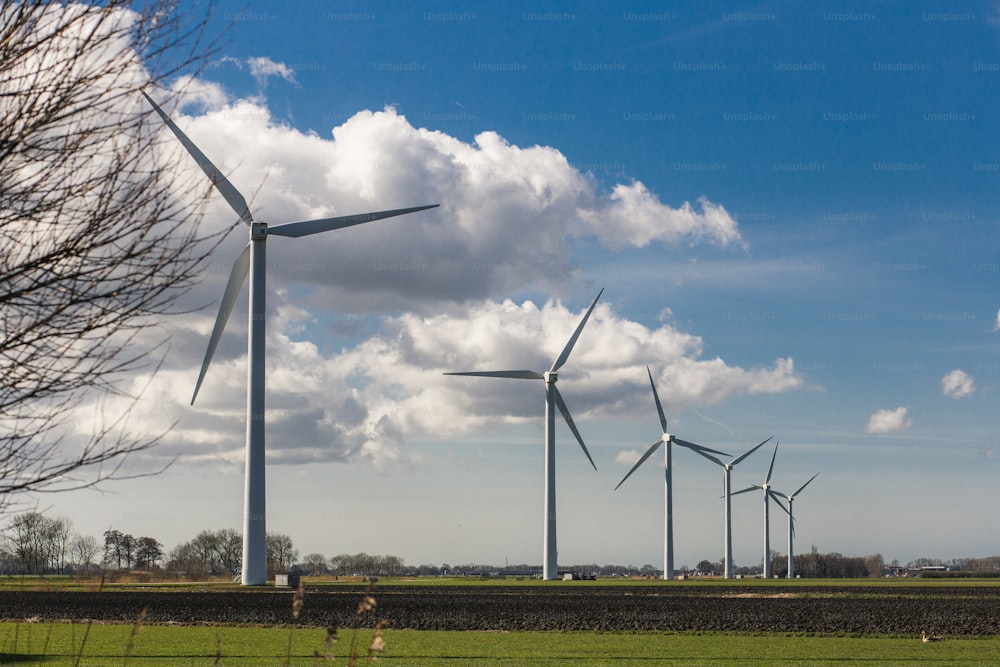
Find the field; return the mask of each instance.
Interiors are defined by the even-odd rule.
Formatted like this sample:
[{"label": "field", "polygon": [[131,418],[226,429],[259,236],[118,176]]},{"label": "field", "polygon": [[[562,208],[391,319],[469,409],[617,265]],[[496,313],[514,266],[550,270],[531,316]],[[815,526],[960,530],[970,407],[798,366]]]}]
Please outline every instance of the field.
[{"label": "field", "polygon": [[[307,585],[297,617],[293,618],[294,591],[223,586],[119,586],[99,591],[19,585],[0,590],[0,664],[176,664],[332,664],[322,659],[327,650],[343,665],[353,646],[363,658],[377,634],[386,644],[379,661],[403,665],[619,665],[623,664],[728,665],[878,665],[902,664],[1000,665],[1000,586],[995,582],[803,582],[784,583],[759,581],[701,583],[629,582],[478,582],[474,585],[422,585],[412,582],[381,583],[370,591],[360,584]],[[926,644],[919,639],[923,629],[948,637],[945,641]],[[359,612],[359,602],[373,596],[375,608]],[[338,642],[328,644],[329,628],[335,628]]]}]

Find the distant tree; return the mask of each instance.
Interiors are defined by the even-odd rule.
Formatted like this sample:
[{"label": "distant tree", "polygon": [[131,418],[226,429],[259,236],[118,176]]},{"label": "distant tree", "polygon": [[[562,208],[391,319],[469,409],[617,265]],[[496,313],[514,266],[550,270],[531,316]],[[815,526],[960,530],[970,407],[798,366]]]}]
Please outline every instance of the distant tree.
[{"label": "distant tree", "polygon": [[696,569],[702,574],[712,575],[717,574],[716,565],[710,561],[706,559],[704,559],[697,564]]},{"label": "distant tree", "polygon": [[298,550],[294,548],[293,542],[289,536],[284,534],[268,531],[266,537],[266,541],[268,569],[270,574],[282,572],[286,572],[298,558]]},{"label": "distant tree", "polygon": [[[136,398],[133,388],[124,386],[127,372],[143,368],[154,371],[167,339],[158,325],[164,315],[178,311],[177,298],[193,285],[218,238],[207,238],[199,232],[200,206],[189,197],[176,198],[176,183],[157,149],[162,125],[143,104],[140,91],[179,72],[196,69],[209,53],[200,41],[205,23],[170,0],[52,2],[48,0],[0,0],[0,230],[0,309],[4,329],[0,341],[0,507],[22,493],[80,488],[123,476],[124,459],[155,445],[157,437],[132,434],[128,423]],[[74,423],[75,408],[87,401],[97,406],[90,425]]]},{"label": "distant tree", "polygon": [[131,570],[135,558],[136,538],[130,534],[123,534],[121,537],[121,552],[125,562],[126,569]]},{"label": "distant tree", "polygon": [[383,561],[383,565],[385,574],[390,576],[399,574],[404,567],[405,563],[403,558],[392,555],[386,555]]},{"label": "distant tree", "polygon": [[218,562],[221,568],[228,574],[234,574],[240,571],[242,564],[242,534],[234,529],[227,528],[217,531],[216,536]]},{"label": "distant tree", "polygon": [[36,511],[29,511],[14,516],[5,533],[6,548],[18,564],[18,571],[27,574],[41,574],[59,570],[62,537],[68,525],[68,520],[51,519]]},{"label": "distant tree", "polygon": [[122,552],[121,543],[123,536],[120,530],[110,529],[104,532],[104,545],[102,562],[105,567],[110,568],[113,566],[117,569],[121,569],[122,565]]},{"label": "distant tree", "polygon": [[218,556],[220,547],[220,539],[218,533],[210,530],[204,530],[199,532],[191,542],[191,545],[197,558],[200,562],[200,570],[207,574],[213,574],[220,570],[220,560]]},{"label": "distant tree", "polygon": [[102,548],[97,539],[89,535],[76,535],[71,542],[70,552],[72,560],[78,570],[88,570],[97,555],[101,553]]},{"label": "distant tree", "polygon": [[327,559],[323,554],[317,553],[311,553],[306,556],[302,564],[311,572],[318,574],[325,574],[327,570]]},{"label": "distant tree", "polygon": [[148,536],[144,536],[137,539],[135,545],[135,555],[137,567],[147,570],[152,570],[158,561],[162,559],[164,554],[163,549],[163,545],[156,539]]},{"label": "distant tree", "polygon": [[185,575],[190,578],[199,578],[204,576],[208,573],[204,562],[194,545],[190,541],[181,544],[171,549],[167,557],[166,569],[170,572],[181,575]]},{"label": "distant tree", "polygon": [[103,562],[105,567],[119,570],[126,569],[131,569],[135,553],[135,547],[136,541],[133,535],[114,529],[110,529],[104,533],[104,553]]}]

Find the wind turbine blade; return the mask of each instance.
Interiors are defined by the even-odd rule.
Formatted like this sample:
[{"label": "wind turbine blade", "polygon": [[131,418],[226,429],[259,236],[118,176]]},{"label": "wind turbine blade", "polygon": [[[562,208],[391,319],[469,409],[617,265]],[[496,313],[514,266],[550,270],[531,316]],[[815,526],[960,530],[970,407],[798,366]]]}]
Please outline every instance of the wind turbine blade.
[{"label": "wind turbine blade", "polygon": [[719,455],[726,457],[731,456],[727,453],[723,452],[685,441],[674,437],[672,441],[680,446],[685,447],[702,454],[707,453]]},{"label": "wind turbine blade", "polygon": [[557,405],[572,433],[573,433],[595,471],[597,470],[596,465],[588,451],[580,434],[557,387],[553,384],[551,388]]},{"label": "wind turbine blade", "polygon": [[817,473],[811,478],[796,491],[792,494],[791,493],[791,497],[795,497],[812,481],[817,477],[819,473]]},{"label": "wind turbine blade", "polygon": [[730,465],[735,465],[739,463],[774,437],[772,436],[760,443],[737,458],[731,461]]},{"label": "wind turbine blade", "polygon": [[748,487],[737,491],[730,492],[730,495],[735,495],[755,490],[759,490],[763,487],[756,485],[752,485]]},{"label": "wind turbine blade", "polygon": [[652,444],[648,450],[644,453],[614,489],[617,490],[633,473],[636,470],[657,450],[662,443],[662,440],[658,440]]},{"label": "wind turbine blade", "polygon": [[576,342],[599,299],[603,292],[602,288],[581,321],[559,356],[552,366],[550,372],[558,371],[566,362]]},{"label": "wind turbine blade", "polygon": [[513,370],[511,371],[484,371],[462,372],[447,372],[443,375],[466,376],[493,377],[515,379],[544,379],[543,374],[528,370]]},{"label": "wind turbine blade", "polygon": [[143,95],[179,140],[198,165],[209,178],[232,208],[247,225],[251,225],[254,221],[244,197],[187,136],[180,129],[168,116],[143,90]]},{"label": "wind turbine blade", "polygon": [[788,508],[786,508],[782,501],[780,496],[774,492],[769,490],[768,494],[771,499],[778,504],[778,505],[785,513],[790,515]]},{"label": "wind turbine blade", "polygon": [[289,237],[301,237],[332,230],[344,228],[382,219],[398,216],[433,208],[439,206],[438,204],[424,206],[359,214],[329,218],[289,223],[268,227],[268,234]]},{"label": "wind turbine blade", "polygon": [[212,332],[206,353],[191,401],[193,405],[205,376],[209,365],[220,340],[228,319],[250,267],[250,259],[251,247],[249,243],[234,262]]},{"label": "wind turbine blade", "polygon": [[647,365],[647,373],[648,373],[654,399],[661,427],[663,433],[667,433],[667,422],[651,373],[649,368]]},{"label": "wind turbine blade", "polygon": [[772,457],[765,480],[765,485],[770,481],[771,477],[776,456],[777,449],[779,444],[777,441],[772,456]]},{"label": "wind turbine blade", "polygon": [[719,459],[712,455],[698,449],[692,449],[697,453],[702,456],[716,464],[724,468],[726,464]]}]

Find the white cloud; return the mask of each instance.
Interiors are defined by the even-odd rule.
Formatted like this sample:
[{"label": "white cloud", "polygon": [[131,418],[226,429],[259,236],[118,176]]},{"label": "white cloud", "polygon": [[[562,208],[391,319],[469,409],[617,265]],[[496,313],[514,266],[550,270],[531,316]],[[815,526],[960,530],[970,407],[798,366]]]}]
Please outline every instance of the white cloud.
[{"label": "white cloud", "polygon": [[276,76],[292,84],[296,84],[295,73],[293,69],[283,63],[274,61],[267,57],[249,57],[243,60],[228,56],[222,58],[221,62],[234,64],[241,69],[247,68],[261,91],[266,87],[270,78]]},{"label": "white cloud", "polygon": [[[360,212],[441,203],[439,209],[330,233],[309,241],[278,238],[268,246],[272,277],[309,284],[322,302],[340,311],[365,312],[411,308],[414,301],[476,299],[505,296],[526,289],[563,293],[581,271],[568,242],[575,237],[593,237],[608,248],[684,242],[743,247],[737,224],[722,206],[703,199],[674,208],[662,202],[640,182],[615,185],[609,195],[601,194],[594,179],[573,167],[559,150],[548,146],[517,147],[494,132],[483,131],[470,144],[441,132],[417,128],[395,110],[361,111],[333,129],[330,139],[275,123],[263,102],[240,99],[218,107],[215,87],[188,85],[190,96],[203,104],[204,114],[173,118],[248,199],[255,214],[271,224]],[[235,219],[219,196],[212,196],[208,223],[226,227]]]},{"label": "white cloud", "polygon": [[[579,280],[570,240],[588,235],[609,248],[688,241],[743,246],[736,224],[723,207],[704,200],[671,208],[639,182],[614,187],[609,196],[600,194],[593,178],[573,168],[558,149],[542,146],[520,148],[487,130],[468,143],[440,132],[416,128],[392,108],[357,113],[324,138],[275,123],[261,101],[220,101],[220,88],[190,80],[178,84],[201,113],[172,117],[245,196],[255,214],[269,224],[441,202],[440,209],[334,232],[308,240],[273,237],[268,244],[267,451],[270,462],[365,460],[377,466],[413,463],[405,442],[421,438],[453,438],[496,423],[535,423],[541,416],[542,388],[526,382],[447,377],[442,372],[493,368],[548,369],[583,314],[553,300],[541,305],[501,300],[517,290],[557,294]],[[668,308],[655,329],[614,313],[610,293],[598,306],[561,377],[560,388],[576,419],[619,417],[649,403],[646,364],[652,364],[662,399],[674,410],[717,403],[733,396],[785,392],[802,386],[791,358],[752,368],[731,366],[720,358],[701,359],[702,339],[675,329]],[[194,408],[188,405],[217,306],[164,323],[174,342],[165,366],[136,411],[154,416],[150,428],[176,423],[153,455],[232,464],[242,460],[245,414],[247,303],[239,298]],[[215,252],[204,282],[188,295],[192,305],[218,304],[233,261],[246,242],[241,225]],[[208,231],[230,228],[237,217],[214,192],[204,218]],[[190,180],[203,176],[193,163],[182,162],[177,196],[198,196]],[[165,132],[166,147],[177,143]]]},{"label": "white cloud", "polygon": [[[584,310],[571,310],[555,300],[544,304],[482,301],[433,316],[403,314],[382,320],[377,333],[338,353],[324,353],[311,342],[294,341],[287,335],[311,317],[304,311],[278,312],[270,319],[267,364],[269,461],[292,463],[325,460],[365,460],[379,467],[410,461],[405,442],[425,438],[454,438],[502,423],[535,423],[541,419],[544,393],[539,381],[444,376],[447,371],[480,370],[548,370],[579,321]],[[560,390],[581,429],[587,420],[647,415],[648,387],[646,364],[652,361],[660,396],[670,410],[713,404],[737,395],[785,392],[802,386],[790,359],[779,359],[769,368],[742,368],[728,365],[720,359],[700,360],[701,340],[664,324],[655,330],[617,315],[609,303],[599,304],[560,375]],[[181,455],[186,460],[238,461],[242,453],[246,367],[246,356],[214,362],[194,408],[187,406],[198,362],[192,354],[190,369],[164,371],[143,401],[160,426],[181,419],[165,438],[161,456]],[[203,353],[203,340],[193,343],[197,354]]]},{"label": "white cloud", "polygon": [[628,450],[622,450],[617,453],[614,460],[615,463],[632,466],[640,459],[644,452],[638,450],[630,449]]},{"label": "white cloud", "polygon": [[953,398],[961,398],[970,395],[976,391],[975,381],[973,377],[969,375],[960,369],[956,369],[946,374],[942,377],[941,384],[943,395]]},{"label": "white cloud", "polygon": [[912,420],[908,415],[908,408],[904,407],[899,407],[894,410],[885,409],[876,411],[870,418],[866,429],[866,433],[871,434],[891,434],[904,432],[912,426]]},{"label": "white cloud", "polygon": [[1000,309],[998,309],[993,329],[993,331],[1000,331]]},{"label": "white cloud", "polygon": [[667,208],[639,181],[629,185],[621,184],[616,185],[605,205],[595,210],[585,210],[581,212],[583,218],[590,226],[593,233],[608,247],[617,249],[629,245],[643,247],[656,240],[670,242],[676,242],[686,238],[692,241],[708,241],[724,246],[732,244],[743,246],[736,222],[722,206],[713,203],[704,198],[698,198],[699,212],[687,201],[678,209]]}]

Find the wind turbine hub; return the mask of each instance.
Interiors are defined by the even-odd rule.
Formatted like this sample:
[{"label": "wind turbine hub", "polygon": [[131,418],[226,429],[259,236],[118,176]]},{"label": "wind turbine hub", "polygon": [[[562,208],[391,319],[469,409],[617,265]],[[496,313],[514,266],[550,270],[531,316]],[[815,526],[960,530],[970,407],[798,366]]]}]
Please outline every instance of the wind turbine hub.
[{"label": "wind turbine hub", "polygon": [[264,240],[267,236],[267,223],[255,221],[251,223],[250,236],[251,240]]},{"label": "wind turbine hub", "polygon": [[544,381],[549,384],[553,384],[557,382],[558,376],[557,372],[552,371],[548,371],[543,374]]},{"label": "wind turbine hub", "polygon": [[674,436],[671,434],[667,433],[663,433],[662,438],[662,442],[665,444],[670,444],[673,440]]}]

